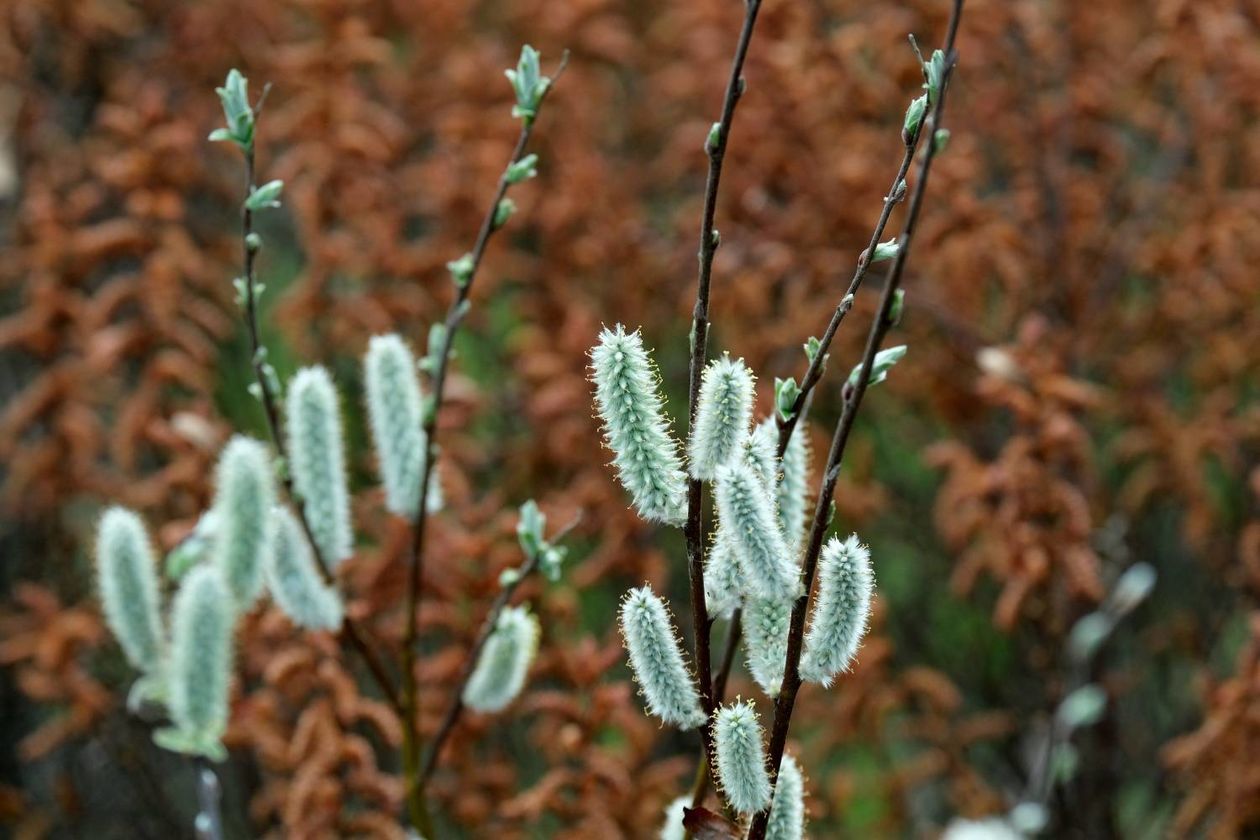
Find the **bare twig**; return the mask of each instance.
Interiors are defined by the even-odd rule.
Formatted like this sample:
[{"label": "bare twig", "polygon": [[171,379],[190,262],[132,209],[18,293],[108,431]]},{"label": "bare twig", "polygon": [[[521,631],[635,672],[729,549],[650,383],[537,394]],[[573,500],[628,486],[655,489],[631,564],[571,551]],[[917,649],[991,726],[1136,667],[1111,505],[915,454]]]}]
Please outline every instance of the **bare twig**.
[{"label": "bare twig", "polygon": [[[498,228],[495,221],[499,206],[510,185],[505,168],[481,225],[473,249],[468,255],[470,263],[445,316],[443,341],[435,361],[424,424],[426,451],[420,478],[419,495],[408,570],[406,620],[402,656],[402,696],[404,739],[403,762],[407,801],[414,823],[424,810],[420,768],[421,747],[417,716],[417,677],[415,669],[418,620],[425,554],[430,480],[439,452],[436,440],[438,418],[442,404],[454,338],[469,309],[469,296],[489,240]],[[537,116],[524,116],[516,144],[509,160],[509,165],[517,162],[523,157],[534,128]],[[538,102],[539,107],[567,66],[568,54],[566,50],[548,88]]]},{"label": "bare twig", "polygon": [[199,809],[195,819],[194,828],[198,840],[224,840],[221,810],[221,786],[217,776],[208,760],[199,756],[194,761],[194,768],[198,805]]},{"label": "bare twig", "polygon": [[[796,696],[800,686],[799,664],[809,598],[824,537],[829,526],[831,504],[845,448],[869,381],[876,354],[892,323],[890,316],[910,249],[917,219],[921,209],[936,149],[934,134],[941,124],[946,91],[957,59],[954,47],[964,0],[954,0],[944,46],[945,66],[939,94],[924,125],[920,126],[915,138],[926,136],[927,142],[899,241],[899,247],[884,288],[879,308],[871,325],[857,381],[845,387],[843,411],[836,427],[816,507],[803,569],[803,595],[795,602],[791,618],[784,675],[776,702],[767,763],[773,786],[776,782],[785,747]],[[768,807],[753,817],[747,840],[764,840],[769,814]]]},{"label": "bare twig", "polygon": [[[436,767],[442,748],[454,729],[465,707],[463,697],[464,691],[476,668],[481,652],[493,634],[500,615],[509,604],[518,587],[538,568],[544,552],[540,549],[531,554],[524,565],[517,570],[518,574],[502,587],[485,618],[478,635],[465,660],[452,697],[437,731],[429,745],[427,755],[421,768],[418,783],[422,791]],[[558,543],[580,523],[582,516],[580,512],[550,540],[551,544]]]},{"label": "bare twig", "polygon": [[[744,90],[743,67],[762,0],[746,0],[745,17],[728,79],[720,118],[711,131],[705,145],[709,163],[700,233],[698,285],[693,317],[689,371],[689,430],[695,419],[702,374],[706,358],[711,273],[718,242],[714,224],[718,192],[724,157],[736,107]],[[706,719],[701,731],[705,762],[712,761],[712,736],[711,721],[714,705],[711,672],[710,632],[712,623],[707,611],[704,587],[704,569],[703,486],[700,480],[690,479],[688,485],[688,509],[684,532],[686,541],[697,672],[697,686]]]}]

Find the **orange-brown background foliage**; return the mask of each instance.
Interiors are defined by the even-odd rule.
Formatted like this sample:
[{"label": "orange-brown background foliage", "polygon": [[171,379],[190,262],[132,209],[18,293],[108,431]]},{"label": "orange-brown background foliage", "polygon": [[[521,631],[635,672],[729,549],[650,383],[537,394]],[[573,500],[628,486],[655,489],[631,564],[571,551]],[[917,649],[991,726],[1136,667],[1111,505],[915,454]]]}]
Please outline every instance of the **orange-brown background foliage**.
[{"label": "orange-brown background foliage", "polygon": [[[204,139],[220,118],[212,89],[231,66],[273,86],[261,127],[261,172],[286,181],[286,210],[265,222],[269,340],[284,372],[307,360],[330,364],[344,386],[353,436],[363,443],[357,360],[370,334],[399,329],[418,345],[449,299],[445,262],[466,250],[515,133],[503,70],[524,41],[572,59],[539,124],[540,177],[515,190],[519,213],[487,258],[442,420],[449,511],[438,518],[424,612],[423,725],[432,730],[501,569],[516,563],[512,510],[531,495],[559,522],[585,511],[564,582],[532,589],[545,637],[528,692],[505,717],[464,719],[434,783],[440,820],[473,836],[647,837],[691,776],[696,745],[645,718],[628,680],[612,618],[619,593],[645,577],[683,603],[681,544],[637,521],[606,465],[590,405],[585,353],[602,322],[642,325],[659,358],[676,414],[681,408],[706,136],[743,11],[737,1],[518,0],[508,3],[383,0],[21,0],[0,6],[0,502],[2,717],[0,817],[22,836],[166,837],[189,831],[192,795],[187,764],[148,745],[148,724],[125,715],[120,699],[130,678],[91,600],[90,530],[109,500],[141,509],[165,549],[184,536],[208,501],[208,470],[231,428],[262,433],[258,405],[245,393],[247,353],[232,296],[239,159]],[[1260,5],[1219,0],[970,0],[946,122],[954,137],[936,167],[907,279],[906,360],[867,404],[840,483],[839,520],[871,542],[881,589],[876,622],[856,671],[831,692],[805,691],[792,738],[808,769],[814,834],[919,835],[959,814],[999,812],[1023,786],[1023,750],[1063,691],[1065,633],[1133,559],[1150,561],[1161,575],[1154,598],[1120,629],[1093,674],[1113,699],[1106,719],[1079,739],[1080,771],[1054,798],[1060,836],[1238,835],[1259,826],[1260,465]],[[897,129],[918,74],[904,34],[939,41],[946,2],[767,1],[751,51],[719,206],[712,345],[745,357],[760,374],[763,410],[774,377],[801,373],[801,340],[821,330],[867,237],[900,154]],[[300,634],[268,610],[242,631],[224,808],[231,837],[398,833],[397,721],[331,638]],[[364,541],[344,580],[354,612],[390,647],[400,639],[406,529],[383,516],[369,450],[356,446],[357,521]],[[819,452],[840,405],[836,382],[858,354],[869,289],[840,333],[809,432]]]}]

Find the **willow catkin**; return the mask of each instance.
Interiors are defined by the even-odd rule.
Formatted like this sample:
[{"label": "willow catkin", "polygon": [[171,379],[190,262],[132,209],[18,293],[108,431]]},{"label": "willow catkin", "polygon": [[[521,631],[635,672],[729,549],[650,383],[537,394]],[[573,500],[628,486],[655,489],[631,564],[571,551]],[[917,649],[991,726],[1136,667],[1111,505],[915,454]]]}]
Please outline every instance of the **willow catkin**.
[{"label": "willow catkin", "polygon": [[286,399],[286,426],[288,434],[288,457],[294,488],[300,498],[311,533],[323,561],[333,567],[352,555],[353,543],[341,417],[337,393],[330,375],[322,366],[299,369],[290,382]]},{"label": "willow catkin", "polygon": [[803,536],[808,507],[809,454],[808,437],[804,428],[798,426],[790,438],[781,461],[779,476],[776,486],[777,509],[778,519],[786,541],[794,556],[798,554]]},{"label": "willow catkin", "polygon": [[325,583],[316,564],[316,560],[300,522],[286,507],[276,506],[273,515],[272,548],[269,554],[266,575],[268,587],[277,605],[297,626],[314,630],[335,630],[341,626],[343,615],[343,605],[339,594],[334,588]]},{"label": "willow catkin", "polygon": [[137,669],[146,673],[159,671],[164,653],[164,644],[160,612],[160,600],[155,557],[145,526],[137,513],[122,507],[111,507],[101,518],[98,524],[96,547],[98,587],[107,624],[117,639],[127,659]]},{"label": "willow catkin", "polygon": [[[365,391],[372,437],[385,492],[387,510],[413,520],[418,510],[420,484],[427,448],[423,425],[423,395],[414,356],[404,340],[396,334],[374,336],[371,340],[364,361]],[[430,514],[442,507],[441,488],[436,467],[431,471],[426,505]]]},{"label": "willow catkin", "polygon": [[201,564],[187,573],[173,602],[170,666],[168,674],[169,710],[175,727],[156,733],[159,744],[170,749],[221,758],[224,753],[221,741],[228,720],[228,694],[232,651],[231,640],[235,615],[226,585],[218,568]]},{"label": "willow catkin", "polygon": [[785,754],[780,765],[767,825],[766,840],[801,840],[804,834],[805,814],[804,799],[805,789],[803,776],[799,766],[794,757]]},{"label": "willow catkin", "polygon": [[501,612],[494,630],[481,651],[474,671],[465,687],[462,697],[464,703],[472,709],[483,712],[495,712],[504,708],[521,692],[538,646],[539,628],[537,619],[524,607],[508,607]]},{"label": "willow catkin", "polygon": [[710,362],[703,372],[695,418],[692,427],[688,453],[690,473],[693,478],[700,480],[713,480],[718,468],[737,455],[739,446],[747,436],[752,413],[754,380],[752,373],[741,361],[724,356]]},{"label": "willow catkin", "polygon": [[777,696],[783,679],[790,622],[794,601],[767,599],[753,597],[746,600],[743,607],[742,622],[749,670],[757,684],[771,697]]},{"label": "willow catkin", "polygon": [[824,546],[819,559],[817,588],[809,627],[804,640],[804,648],[799,671],[803,680],[829,686],[838,673],[847,669],[855,656],[867,626],[874,583],[869,551],[854,534],[843,542],[834,537]]},{"label": "willow catkin", "polygon": [[683,822],[685,815],[685,808],[689,807],[693,798],[689,796],[680,796],[670,802],[665,811],[665,816],[659,834],[659,840],[684,840],[686,832]]},{"label": "willow catkin", "polygon": [[216,471],[216,490],[213,505],[215,531],[211,548],[211,562],[219,571],[239,609],[249,609],[261,591],[266,554],[270,549],[271,511],[276,501],[274,477],[270,455],[262,443],[239,434],[232,438],[222,452]]},{"label": "willow catkin", "polygon": [[620,610],[620,623],[631,666],[650,713],[686,731],[705,722],[692,676],[685,664],[673,626],[663,601],[646,585],[627,593]]},{"label": "willow catkin", "polygon": [[775,492],[779,470],[776,460],[777,444],[777,432],[772,418],[768,418],[756,426],[742,442],[744,461],[755,470],[756,474],[761,478],[774,500]]},{"label": "willow catkin", "polygon": [[741,604],[743,596],[742,574],[735,553],[736,549],[727,530],[719,523],[715,530],[713,542],[705,556],[705,588],[707,612],[714,617],[726,617]]},{"label": "willow catkin", "polygon": [[626,333],[620,324],[614,330],[604,329],[591,355],[597,406],[604,425],[607,444],[612,451],[620,480],[630,494],[637,510],[645,519],[671,524],[681,524],[685,516],[685,475],[682,470],[676,443],[670,434],[658,388],[657,377],[638,332]]},{"label": "willow catkin", "polygon": [[780,530],[767,484],[759,472],[745,462],[736,461],[719,469],[716,486],[716,503],[721,526],[728,530],[745,583],[746,593],[753,596],[779,601],[793,599],[799,591],[799,570]]},{"label": "willow catkin", "polygon": [[742,813],[754,813],[762,810],[771,802],[771,787],[765,764],[762,728],[752,703],[737,702],[717,710],[713,729],[714,745],[718,777],[727,800],[733,809]]}]

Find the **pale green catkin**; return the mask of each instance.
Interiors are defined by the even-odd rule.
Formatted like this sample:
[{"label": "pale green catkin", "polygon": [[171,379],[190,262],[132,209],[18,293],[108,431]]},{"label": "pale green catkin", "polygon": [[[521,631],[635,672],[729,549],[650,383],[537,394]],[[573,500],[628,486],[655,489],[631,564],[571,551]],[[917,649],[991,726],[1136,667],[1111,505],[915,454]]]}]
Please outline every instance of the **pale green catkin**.
[{"label": "pale green catkin", "polygon": [[221,454],[216,473],[216,491],[212,509],[215,517],[215,530],[211,551],[211,562],[220,572],[239,609],[248,609],[260,594],[267,553],[270,549],[271,512],[276,503],[275,482],[271,458],[263,443],[238,434],[229,442]]},{"label": "pale green catkin", "polygon": [[728,529],[745,583],[745,594],[773,600],[788,600],[797,596],[799,589],[799,570],[779,527],[770,490],[761,473],[743,461],[737,461],[720,468],[716,484],[716,504],[722,529]]},{"label": "pale green catkin", "polygon": [[713,480],[718,468],[735,456],[742,441],[747,437],[752,413],[754,377],[742,360],[731,360],[727,355],[710,362],[703,372],[698,402],[689,445],[689,464],[691,477],[700,480]]},{"label": "pale green catkin", "polygon": [[228,718],[228,696],[232,651],[231,639],[235,614],[227,588],[218,568],[201,564],[187,573],[174,600],[170,665],[168,676],[169,710],[175,727],[157,731],[154,739],[165,748],[221,760],[226,754],[221,742]]},{"label": "pale green catkin", "polygon": [[837,674],[848,669],[856,654],[867,627],[874,582],[869,551],[854,534],[843,542],[833,537],[824,547],[820,556],[818,571],[819,581],[809,628],[804,640],[804,648],[799,671],[803,680],[829,686]]},{"label": "pale green catkin", "polygon": [[267,583],[273,598],[282,611],[298,626],[314,630],[335,630],[341,626],[343,615],[342,601],[336,590],[324,582],[301,524],[287,508],[278,505],[274,510],[273,540],[267,567]]},{"label": "pale green catkin", "polygon": [[752,597],[745,600],[742,622],[749,670],[757,684],[771,697],[777,696],[783,679],[791,614],[794,602],[790,600],[777,600]]},{"label": "pale green catkin", "polygon": [[521,691],[538,647],[539,629],[538,621],[524,606],[506,608],[501,612],[492,634],[482,649],[475,668],[463,692],[462,701],[472,709],[483,712],[496,712],[507,706]]},{"label": "pale green catkin", "polygon": [[[426,437],[423,430],[423,394],[413,354],[402,338],[395,334],[375,336],[371,339],[364,362],[365,388],[371,431],[385,492],[387,510],[397,515],[414,520],[418,509],[420,484],[426,453]],[[436,466],[431,472],[426,504],[430,514],[442,507],[441,487]]]},{"label": "pale green catkin", "polygon": [[804,798],[805,794],[804,778],[799,766],[794,757],[785,754],[780,765],[767,827],[766,840],[800,840],[804,836],[805,814]]},{"label": "pale green catkin", "polygon": [[752,704],[738,701],[717,711],[714,726],[714,749],[719,780],[728,802],[736,811],[747,814],[762,811],[771,802],[771,787],[765,764],[762,728]]},{"label": "pale green catkin", "polygon": [[690,806],[692,799],[688,796],[682,796],[673,800],[666,808],[664,821],[659,833],[659,840],[684,840],[686,833],[683,823],[685,816],[684,809]]},{"label": "pale green catkin", "polygon": [[98,524],[96,548],[99,591],[107,624],[117,639],[128,661],[137,669],[147,674],[160,670],[164,652],[164,643],[160,612],[160,597],[157,579],[156,559],[144,524],[137,514],[123,507],[111,507],[101,518]]},{"label": "pale green catkin", "polygon": [[715,530],[713,541],[705,557],[705,587],[707,611],[712,617],[726,617],[741,604],[743,593],[742,575],[735,552],[736,550],[728,531],[719,523]]},{"label": "pale green catkin", "polygon": [[768,418],[756,426],[743,442],[744,461],[753,468],[766,485],[773,498],[776,492],[779,469],[776,462],[777,442],[777,431],[772,418]]},{"label": "pale green catkin", "polygon": [[330,375],[324,367],[314,366],[297,371],[290,383],[286,400],[289,464],[295,489],[301,500],[309,527],[323,561],[333,567],[352,555],[353,541],[342,428],[338,396]]},{"label": "pale green catkin", "polygon": [[[799,555],[808,508],[809,484],[809,461],[810,455],[806,430],[801,423],[794,429],[780,464],[780,470],[776,488],[778,518],[786,541],[794,556]],[[767,419],[767,423],[774,427],[774,419]]]},{"label": "pale green catkin", "polygon": [[604,424],[607,444],[614,454],[614,464],[640,515],[649,520],[680,525],[685,517],[685,475],[682,470],[677,445],[670,433],[658,387],[657,376],[638,332],[627,333],[620,324],[614,330],[604,329],[591,353],[597,407]]},{"label": "pale green catkin", "polygon": [[705,721],[692,676],[685,664],[673,626],[663,601],[646,585],[627,593],[620,610],[621,627],[633,671],[650,713],[685,730],[698,726]]}]

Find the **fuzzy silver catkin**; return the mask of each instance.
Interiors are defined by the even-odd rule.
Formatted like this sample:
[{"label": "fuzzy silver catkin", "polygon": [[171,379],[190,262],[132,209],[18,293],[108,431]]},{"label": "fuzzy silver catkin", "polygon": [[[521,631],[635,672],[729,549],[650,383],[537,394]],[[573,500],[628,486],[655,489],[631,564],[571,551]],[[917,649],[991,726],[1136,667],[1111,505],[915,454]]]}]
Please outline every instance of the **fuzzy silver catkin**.
[{"label": "fuzzy silver catkin", "polygon": [[683,823],[685,816],[685,808],[690,806],[692,800],[691,796],[680,796],[672,801],[666,808],[664,821],[659,834],[659,840],[684,840],[686,833]]},{"label": "fuzzy silver catkin", "polygon": [[98,524],[96,548],[98,584],[106,621],[130,663],[145,674],[160,670],[164,646],[155,556],[143,521],[134,511],[121,507],[111,507],[101,518]]},{"label": "fuzzy silver catkin", "polygon": [[758,471],[745,462],[737,461],[719,469],[716,485],[716,503],[721,526],[728,529],[745,583],[746,594],[773,600],[788,600],[797,596],[799,589],[799,570],[779,527],[769,489]]},{"label": "fuzzy silver catkin", "polygon": [[752,413],[754,380],[752,373],[742,361],[723,356],[710,362],[703,372],[695,418],[692,428],[688,452],[690,473],[693,478],[700,480],[713,480],[718,468],[735,456],[742,441],[747,436]]},{"label": "fuzzy silver catkin", "polygon": [[842,542],[834,536],[824,547],[819,560],[819,581],[809,628],[804,640],[804,648],[799,671],[803,680],[829,686],[838,673],[847,669],[855,656],[868,624],[874,581],[869,551],[854,534]]},{"label": "fuzzy silver catkin", "polygon": [[755,470],[757,474],[764,482],[774,501],[779,470],[776,462],[777,442],[777,430],[772,418],[768,418],[757,425],[742,443],[744,461]]},{"label": "fuzzy silver catkin", "polygon": [[726,617],[741,604],[743,593],[742,576],[735,553],[736,549],[727,530],[719,522],[715,530],[713,542],[705,556],[705,587],[707,612],[714,617]]},{"label": "fuzzy silver catkin", "polygon": [[300,369],[290,381],[286,402],[286,423],[289,444],[288,453],[294,488],[300,497],[310,529],[323,561],[334,567],[353,553],[353,541],[341,419],[337,393],[331,377],[326,368],[314,366]]},{"label": "fuzzy silver catkin", "polygon": [[169,673],[169,711],[176,728],[159,732],[159,743],[172,749],[215,757],[222,755],[223,750],[220,741],[227,724],[234,613],[228,590],[218,569],[202,564],[187,573],[175,597],[172,613],[172,635]]},{"label": "fuzzy silver catkin", "polygon": [[783,679],[790,621],[794,601],[765,599],[752,597],[745,601],[742,622],[749,670],[757,684],[771,697],[777,696]]},{"label": "fuzzy silver catkin", "polygon": [[[371,339],[364,362],[365,389],[371,431],[385,492],[387,509],[394,514],[414,520],[419,502],[419,488],[427,443],[423,428],[423,394],[413,354],[403,339],[395,334],[375,336]],[[430,514],[442,507],[441,488],[436,467],[431,472],[426,504]]]},{"label": "fuzzy silver catkin", "polygon": [[667,610],[662,600],[647,585],[627,592],[620,609],[620,623],[631,666],[650,713],[686,731],[705,722],[692,676],[684,660]]},{"label": "fuzzy silver catkin", "polygon": [[501,612],[493,632],[480,653],[476,666],[463,692],[463,702],[472,709],[483,712],[496,712],[507,706],[521,691],[538,647],[539,631],[538,621],[524,606],[506,608]]},{"label": "fuzzy silver catkin", "polygon": [[296,517],[285,507],[279,506],[274,509],[272,545],[266,569],[268,587],[277,605],[298,626],[314,630],[335,630],[341,626],[343,615],[342,601],[337,591],[323,581],[304,531]]},{"label": "fuzzy silver catkin", "polygon": [[778,519],[788,545],[794,556],[798,554],[803,535],[808,505],[809,454],[808,437],[804,428],[797,426],[790,438],[782,459],[776,489]]},{"label": "fuzzy silver catkin", "polygon": [[727,800],[733,809],[742,813],[753,813],[763,810],[771,801],[771,787],[765,764],[762,727],[752,703],[737,702],[717,710],[713,733],[718,777]]},{"label": "fuzzy silver catkin", "polygon": [[772,804],[767,825],[766,840],[801,840],[804,834],[805,814],[804,799],[805,789],[803,776],[799,766],[794,757],[784,754],[781,764],[774,791]]},{"label": "fuzzy silver catkin", "polygon": [[271,512],[276,500],[274,475],[270,455],[262,443],[239,434],[231,439],[221,454],[216,471],[216,491],[212,508],[216,525],[211,550],[211,562],[220,572],[239,609],[249,609],[261,591],[266,554],[270,549]]},{"label": "fuzzy silver catkin", "polygon": [[614,463],[623,486],[629,491],[636,508],[645,519],[671,524],[681,524],[685,515],[685,475],[682,470],[676,442],[670,434],[658,388],[657,377],[639,333],[626,333],[620,324],[614,330],[604,329],[591,353],[597,407],[604,424],[607,444],[614,454]]}]

